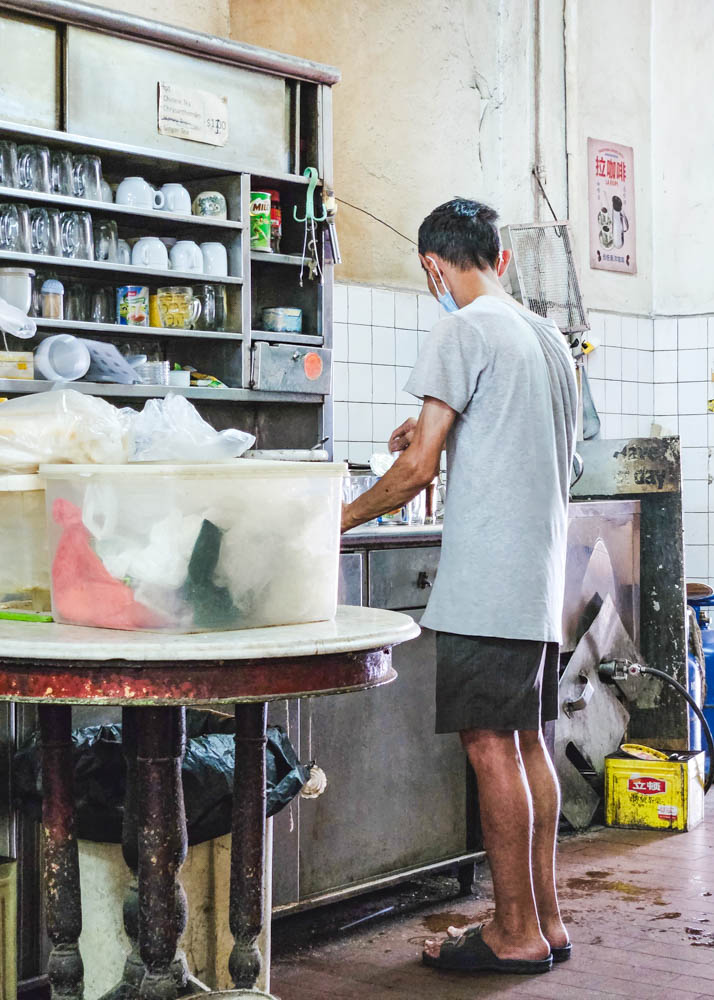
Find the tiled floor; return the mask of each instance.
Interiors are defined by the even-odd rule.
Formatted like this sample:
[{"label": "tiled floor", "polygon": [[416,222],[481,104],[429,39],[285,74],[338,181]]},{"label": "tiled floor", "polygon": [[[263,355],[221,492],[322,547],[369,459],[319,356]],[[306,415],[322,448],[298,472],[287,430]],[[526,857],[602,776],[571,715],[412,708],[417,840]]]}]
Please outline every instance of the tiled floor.
[{"label": "tiled floor", "polygon": [[488,899],[456,899],[391,923],[381,923],[296,956],[284,956],[273,965],[272,992],[284,1000],[472,1000],[477,997],[579,1000],[612,998],[701,1000],[714,996],[714,792],[706,823],[688,834],[664,834],[618,830],[602,830],[566,841],[561,847],[560,882],[564,911],[574,945],[573,959],[547,974],[531,978],[488,975],[441,974],[421,966],[419,959],[422,939],[451,924],[464,925],[488,914]]}]

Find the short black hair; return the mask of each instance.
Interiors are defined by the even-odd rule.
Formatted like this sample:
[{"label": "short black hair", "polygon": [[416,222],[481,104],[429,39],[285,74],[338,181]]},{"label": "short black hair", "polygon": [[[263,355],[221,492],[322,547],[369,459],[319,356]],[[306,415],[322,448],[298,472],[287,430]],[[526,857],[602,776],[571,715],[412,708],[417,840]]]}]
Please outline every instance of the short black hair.
[{"label": "short black hair", "polygon": [[499,230],[497,225],[498,213],[491,207],[473,200],[457,197],[435,208],[423,221],[418,231],[418,250],[421,255],[436,254],[451,265],[465,270],[475,266],[481,270],[496,267],[501,245]]}]

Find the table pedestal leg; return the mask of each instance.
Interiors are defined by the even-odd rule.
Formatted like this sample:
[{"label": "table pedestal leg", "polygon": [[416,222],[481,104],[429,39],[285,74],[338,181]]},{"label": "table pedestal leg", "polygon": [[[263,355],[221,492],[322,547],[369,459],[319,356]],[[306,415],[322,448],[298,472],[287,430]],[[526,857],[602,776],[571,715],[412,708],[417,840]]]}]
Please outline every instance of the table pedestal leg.
[{"label": "table pedestal leg", "polygon": [[40,705],[39,712],[42,751],[44,868],[47,931],[52,944],[48,966],[52,1000],[79,1000],[83,995],[83,966],[78,944],[82,923],[78,852],[75,830],[73,769],[71,734],[71,707],[62,705]]},{"label": "table pedestal leg", "polygon": [[266,819],[265,764],[267,707],[265,703],[235,705],[236,734],[230,889],[230,926],[235,942],[229,961],[229,972],[236,988],[254,988],[261,972],[262,959],[257,944],[264,922],[264,864]]},{"label": "table pedestal leg", "polygon": [[176,950],[186,925],[187,905],[185,894],[178,880],[178,874],[187,853],[186,823],[181,776],[181,765],[185,748],[185,710],[177,708],[143,708],[137,720],[138,850],[138,927],[139,953],[146,969],[140,988],[140,1000],[173,1000],[186,984],[188,973],[184,956]]}]

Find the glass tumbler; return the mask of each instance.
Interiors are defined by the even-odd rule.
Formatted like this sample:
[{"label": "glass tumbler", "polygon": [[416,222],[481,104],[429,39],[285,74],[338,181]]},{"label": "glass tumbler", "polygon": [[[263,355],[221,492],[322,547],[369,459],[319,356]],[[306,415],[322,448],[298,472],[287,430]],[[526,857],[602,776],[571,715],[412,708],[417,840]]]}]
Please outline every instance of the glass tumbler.
[{"label": "glass tumbler", "polygon": [[73,185],[73,162],[71,153],[67,150],[53,149],[50,153],[50,188],[51,192],[59,195],[72,196],[74,192]]},{"label": "glass tumbler", "polygon": [[85,322],[89,320],[90,314],[90,294],[88,289],[85,285],[79,284],[72,284],[66,290],[64,304],[64,318],[67,320]]},{"label": "glass tumbler", "polygon": [[0,185],[6,187],[19,188],[18,153],[16,144],[11,141],[3,141],[0,141]]},{"label": "glass tumbler", "polygon": [[87,154],[81,154],[74,157],[73,164],[73,192],[75,196],[95,201],[102,201],[102,165],[99,157]]},{"label": "glass tumbler", "polygon": [[217,304],[216,286],[208,284],[204,285],[200,285],[196,287],[196,295],[201,304],[201,311],[195,323],[195,329],[203,331],[213,331],[217,329],[216,322],[216,302]]},{"label": "glass tumbler", "polygon": [[18,148],[18,162],[19,184],[20,188],[46,193],[50,193],[50,152],[48,147],[31,145],[23,145]]},{"label": "glass tumbler", "polygon": [[98,261],[105,261],[115,263],[119,262],[118,235],[118,230],[117,223],[112,220],[100,220],[94,224],[94,259]]},{"label": "glass tumbler", "polygon": [[92,260],[94,259],[94,245],[92,220],[89,212],[62,212],[60,216],[60,232],[61,252],[63,257]]},{"label": "glass tumbler", "polygon": [[90,321],[94,323],[113,324],[115,320],[116,307],[115,302],[116,296],[113,288],[102,287],[93,289],[91,295],[89,309],[89,315]]},{"label": "glass tumbler", "polygon": [[0,204],[0,249],[17,253],[30,253],[31,242],[30,237],[30,218],[28,205],[19,204]]}]

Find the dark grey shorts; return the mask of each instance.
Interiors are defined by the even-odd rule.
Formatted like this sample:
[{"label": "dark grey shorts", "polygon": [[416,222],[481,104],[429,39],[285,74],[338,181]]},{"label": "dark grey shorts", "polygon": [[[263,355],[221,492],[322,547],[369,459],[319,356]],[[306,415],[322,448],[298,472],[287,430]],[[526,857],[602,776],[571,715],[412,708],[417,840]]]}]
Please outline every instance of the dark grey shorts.
[{"label": "dark grey shorts", "polygon": [[436,733],[456,732],[473,729],[504,730],[538,730],[542,723],[558,718],[559,647],[557,643],[489,637],[437,632]]}]

